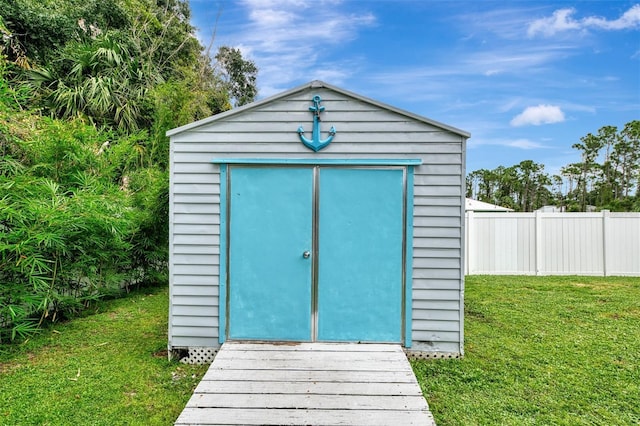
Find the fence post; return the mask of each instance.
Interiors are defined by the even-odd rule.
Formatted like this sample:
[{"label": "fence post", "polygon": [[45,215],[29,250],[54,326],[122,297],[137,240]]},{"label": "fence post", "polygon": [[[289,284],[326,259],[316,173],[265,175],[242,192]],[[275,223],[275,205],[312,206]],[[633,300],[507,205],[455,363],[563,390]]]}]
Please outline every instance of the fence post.
[{"label": "fence post", "polygon": [[535,235],[534,239],[535,253],[535,276],[541,275],[542,263],[542,216],[542,212],[538,210],[535,213]]},{"label": "fence post", "polygon": [[469,275],[473,274],[472,266],[475,266],[471,259],[472,256],[476,256],[476,250],[474,250],[472,243],[474,242],[473,238],[474,228],[474,212],[470,210],[471,211],[466,212],[467,227],[466,228],[466,244],[465,242],[466,250],[466,264],[467,274]]},{"label": "fence post", "polygon": [[608,258],[607,253],[609,250],[610,245],[609,243],[609,239],[610,211],[608,210],[602,210],[602,214],[603,222],[602,226],[603,256],[603,276],[608,276],[608,270],[609,272],[608,263]]}]

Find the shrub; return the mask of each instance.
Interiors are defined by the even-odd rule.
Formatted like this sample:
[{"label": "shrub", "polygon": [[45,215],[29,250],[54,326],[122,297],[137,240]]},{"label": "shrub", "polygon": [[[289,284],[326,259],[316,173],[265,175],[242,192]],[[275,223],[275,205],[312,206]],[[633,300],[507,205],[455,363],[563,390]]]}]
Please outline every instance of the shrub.
[{"label": "shrub", "polygon": [[2,137],[0,170],[0,342],[25,337],[36,331],[43,322],[75,314],[93,300],[118,291],[133,284],[158,280],[166,275],[168,202],[166,173],[153,168],[145,168],[136,146],[145,146],[146,132],[119,138],[110,132],[101,132],[79,120],[63,122],[5,108],[0,110],[0,133]]}]

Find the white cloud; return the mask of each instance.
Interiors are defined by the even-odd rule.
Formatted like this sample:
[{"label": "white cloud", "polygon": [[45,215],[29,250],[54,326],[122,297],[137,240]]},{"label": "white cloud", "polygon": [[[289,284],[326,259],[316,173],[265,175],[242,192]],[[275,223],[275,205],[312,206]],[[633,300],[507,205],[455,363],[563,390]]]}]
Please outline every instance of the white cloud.
[{"label": "white cloud", "polygon": [[600,17],[588,17],[583,20],[585,27],[597,27],[608,30],[619,30],[638,27],[640,26],[640,4],[636,4],[623,14],[620,18],[610,21]]},{"label": "white cloud", "polygon": [[573,8],[569,8],[559,9],[553,12],[552,16],[538,19],[530,23],[528,27],[527,33],[529,37],[533,37],[539,34],[549,37],[561,32],[573,30],[586,30],[590,28],[598,28],[608,30],[619,30],[636,28],[640,27],[640,4],[636,4],[624,13],[620,18],[613,20],[608,20],[605,18],[593,16],[577,20],[572,17],[577,11]]},{"label": "white cloud", "polygon": [[339,1],[333,0],[318,1],[302,0],[244,0],[242,4],[249,18],[249,23],[238,28],[234,36],[236,43],[243,47],[243,53],[250,52],[249,58],[255,62],[259,69],[260,96],[265,97],[289,87],[295,83],[317,79],[331,79],[332,84],[338,84],[360,68],[353,58],[347,63],[326,58],[332,47],[354,40],[362,29],[376,24],[376,16],[367,12],[358,13],[346,12]]},{"label": "white cloud", "polygon": [[509,141],[504,145],[508,146],[523,149],[525,150],[542,148],[545,146],[537,142],[526,139],[516,139],[518,140]]},{"label": "white cloud", "polygon": [[566,119],[560,107],[551,105],[545,105],[541,104],[541,105],[531,107],[527,107],[524,111],[512,119],[510,125],[516,127],[528,125],[538,125],[562,122]]},{"label": "white cloud", "polygon": [[514,3],[504,3],[504,5],[498,8],[488,8],[476,1],[477,7],[453,16],[453,20],[461,23],[461,31],[467,34],[464,40],[467,41],[474,39],[482,40],[482,44],[489,43],[486,37],[490,37],[496,36],[501,39],[514,40],[520,40],[522,36],[522,29],[526,26],[530,16],[538,11],[537,7],[527,5],[523,8],[521,3],[514,7]]},{"label": "white cloud", "polygon": [[573,46],[563,44],[551,46],[536,46],[528,47],[520,45],[518,46],[503,46],[490,51],[472,53],[463,59],[466,66],[463,70],[474,74],[481,73],[488,77],[505,74],[516,74],[525,71],[529,72],[533,69],[544,66],[559,58],[567,55],[567,51]]},{"label": "white cloud", "polygon": [[524,150],[541,149],[545,149],[549,147],[541,143],[524,138],[518,139],[503,139],[481,138],[472,137],[468,146],[468,148],[477,148],[481,146],[490,145],[500,146],[520,149]]},{"label": "white cloud", "polygon": [[520,104],[523,102],[520,98],[515,98],[513,99],[507,100],[505,101],[500,105],[497,108],[499,112],[505,113],[515,108]]},{"label": "white cloud", "polygon": [[535,36],[538,33],[542,33],[543,35],[550,36],[558,32],[573,29],[580,29],[580,24],[571,18],[571,15],[575,13],[575,9],[571,8],[566,9],[560,9],[555,11],[551,17],[543,18],[534,21],[529,25],[527,33],[531,37]]}]

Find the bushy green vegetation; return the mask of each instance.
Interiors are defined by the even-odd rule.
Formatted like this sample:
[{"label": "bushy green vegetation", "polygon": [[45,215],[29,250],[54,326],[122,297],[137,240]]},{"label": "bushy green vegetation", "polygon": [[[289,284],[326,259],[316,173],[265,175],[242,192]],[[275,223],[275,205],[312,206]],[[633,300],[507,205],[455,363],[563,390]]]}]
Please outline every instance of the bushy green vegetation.
[{"label": "bushy green vegetation", "polygon": [[2,165],[0,175],[0,321],[3,327],[0,340],[25,337],[35,331],[45,318],[55,320],[57,316],[75,313],[90,301],[132,285],[156,280],[165,274],[167,215],[159,215],[158,210],[166,210],[166,172],[156,167],[138,167],[135,147],[139,136],[119,136],[110,148],[113,135],[77,120],[61,121],[25,112],[0,110],[0,121]]},{"label": "bushy green vegetation", "polygon": [[167,130],[253,100],[257,70],[251,61],[244,60],[237,49],[222,47],[215,63],[193,34],[188,3],[183,0],[0,0],[0,343],[33,335],[45,322],[76,314],[96,299],[142,283],[165,282],[168,239],[168,182],[169,142],[165,134]]},{"label": "bushy green vegetation", "polygon": [[438,425],[637,425],[640,421],[640,316],[640,282],[639,278],[472,276],[467,278],[465,294],[465,358],[457,360],[415,361],[413,366]]}]

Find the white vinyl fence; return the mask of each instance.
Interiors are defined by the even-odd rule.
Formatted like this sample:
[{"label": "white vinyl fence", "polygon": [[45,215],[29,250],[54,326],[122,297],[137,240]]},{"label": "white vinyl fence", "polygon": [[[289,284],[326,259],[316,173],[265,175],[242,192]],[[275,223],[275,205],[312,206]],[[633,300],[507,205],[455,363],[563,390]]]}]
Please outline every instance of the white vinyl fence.
[{"label": "white vinyl fence", "polygon": [[597,213],[501,213],[467,212],[466,223],[465,274],[562,275],[640,276],[640,213],[613,213],[605,211]]}]

